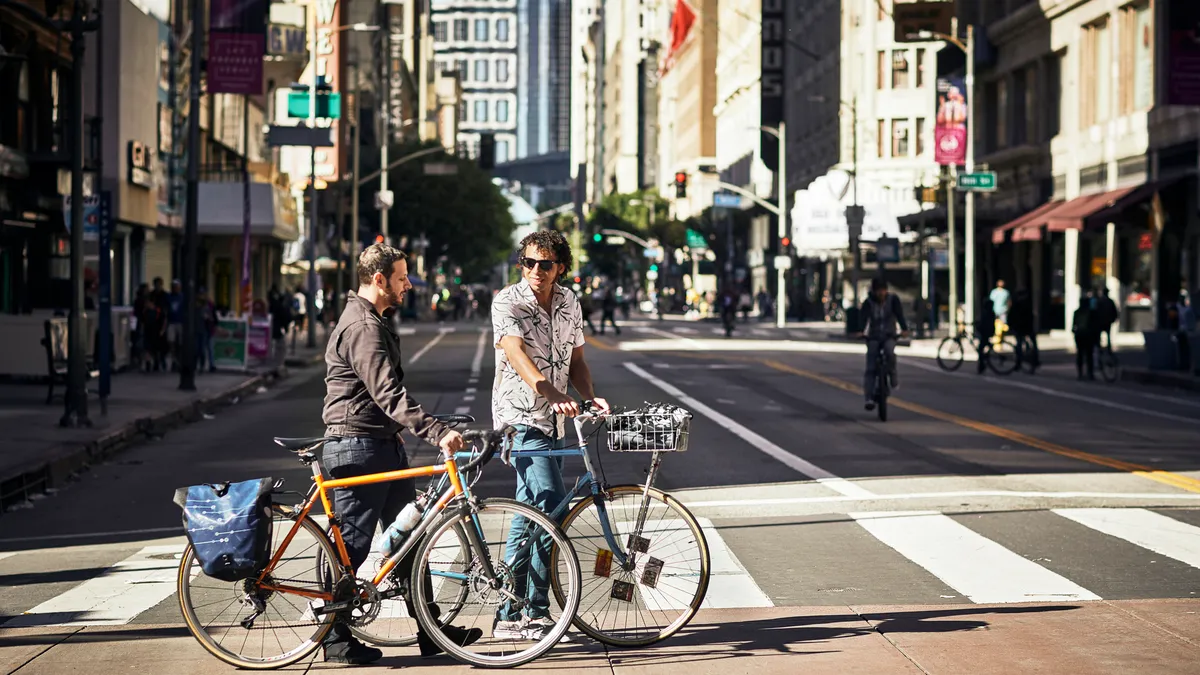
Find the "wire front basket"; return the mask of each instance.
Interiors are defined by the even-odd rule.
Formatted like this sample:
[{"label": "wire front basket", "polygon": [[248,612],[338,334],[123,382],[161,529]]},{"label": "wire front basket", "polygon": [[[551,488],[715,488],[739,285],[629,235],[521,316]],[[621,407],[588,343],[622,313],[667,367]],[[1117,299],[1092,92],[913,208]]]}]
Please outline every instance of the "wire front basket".
[{"label": "wire front basket", "polygon": [[682,452],[687,450],[692,416],[689,411],[669,404],[648,404],[640,409],[613,413],[607,420],[607,430],[609,450],[615,452]]}]

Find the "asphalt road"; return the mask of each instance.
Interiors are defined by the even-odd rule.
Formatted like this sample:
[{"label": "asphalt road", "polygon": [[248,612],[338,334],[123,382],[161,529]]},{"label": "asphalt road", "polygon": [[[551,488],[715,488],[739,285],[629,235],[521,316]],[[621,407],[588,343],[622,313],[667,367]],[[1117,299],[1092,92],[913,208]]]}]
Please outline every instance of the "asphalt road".
[{"label": "asphalt road", "polygon": [[[942,373],[931,358],[902,356],[901,383],[886,424],[862,409],[862,347],[823,340],[822,331],[777,331],[752,325],[731,341],[714,334],[711,325],[640,321],[589,342],[588,354],[598,393],[619,407],[666,400],[693,411],[690,450],[666,457],[657,484],[682,499],[705,524],[716,572],[698,625],[725,626],[732,615],[744,632],[813,624],[842,612],[869,628],[832,631],[839,636],[884,636],[878,671],[956,672],[952,661],[923,660],[923,648],[951,650],[955,642],[905,642],[884,629],[945,614],[995,613],[968,626],[929,631],[947,634],[1015,621],[1050,646],[1082,640],[1072,670],[1120,672],[1127,662],[1091,645],[1131,631],[1106,618],[1091,637],[1056,635],[1021,623],[1075,610],[1076,621],[1116,606],[1157,637],[1139,643],[1158,654],[1149,672],[1184,672],[1200,653],[1200,528],[1200,397],[1156,389],[1075,382],[1064,370],[1040,376],[976,376],[971,363],[955,374]],[[183,548],[178,509],[169,501],[174,488],[197,483],[277,475],[298,491],[308,485],[308,470],[271,441],[272,436],[320,435],[324,369],[310,368],[195,425],[127,451],[31,509],[0,516],[0,672],[59,672],[53,656],[79,640],[111,651],[133,636],[163,640],[147,659],[188,654],[194,672],[225,672],[185,636],[171,583],[124,583],[117,572],[131,560],[168,559]],[[493,353],[485,326],[421,326],[405,337],[407,386],[430,411],[469,413],[488,425]],[[610,484],[644,481],[645,454],[601,452],[597,455]],[[768,652],[763,668],[795,673],[779,654],[801,652],[790,635],[784,642],[741,645],[746,654]],[[732,638],[717,630],[705,640],[679,635],[673,654],[684,661]],[[484,494],[511,495],[512,470],[496,463],[477,486]],[[664,660],[601,655],[614,671],[664,665]],[[416,464],[433,461],[432,449],[415,441],[408,446]],[[894,668],[886,665],[891,652],[905,655]],[[1053,664],[1053,648],[1033,664]],[[578,460],[569,460],[568,477],[581,471]],[[84,649],[73,663],[87,671]],[[829,673],[850,669],[833,659]],[[877,618],[867,608],[888,608]]]}]

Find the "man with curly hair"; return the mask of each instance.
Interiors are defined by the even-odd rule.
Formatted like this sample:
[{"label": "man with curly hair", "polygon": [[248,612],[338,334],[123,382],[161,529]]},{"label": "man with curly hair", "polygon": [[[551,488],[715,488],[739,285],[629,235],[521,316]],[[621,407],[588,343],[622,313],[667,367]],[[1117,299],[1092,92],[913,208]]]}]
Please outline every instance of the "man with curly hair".
[{"label": "man with curly hair", "polygon": [[[583,316],[576,294],[558,282],[572,266],[572,251],[564,236],[556,231],[538,231],[521,240],[518,251],[523,281],[503,289],[491,304],[496,356],[492,401],[493,420],[496,430],[511,424],[517,428],[514,450],[549,450],[559,446],[565,434],[565,418],[580,414],[580,404],[566,392],[572,384],[582,399],[593,399],[602,412],[609,409],[604,399],[596,398],[589,369],[584,358]],[[538,640],[554,623],[549,614],[549,547],[539,544],[522,554],[532,561],[514,560],[522,541],[523,522],[514,517],[505,558],[517,573],[514,586],[529,600],[524,612],[510,602],[500,607],[492,633],[495,638]],[[514,459],[517,476],[516,498],[549,513],[565,498],[566,491],[562,475],[562,458],[539,457]]]}]

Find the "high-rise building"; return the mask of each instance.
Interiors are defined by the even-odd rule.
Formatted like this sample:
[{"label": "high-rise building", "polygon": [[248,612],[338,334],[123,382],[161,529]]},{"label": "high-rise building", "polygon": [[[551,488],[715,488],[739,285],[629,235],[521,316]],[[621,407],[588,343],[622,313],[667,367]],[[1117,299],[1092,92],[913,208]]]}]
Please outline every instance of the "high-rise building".
[{"label": "high-rise building", "polygon": [[568,0],[523,0],[518,10],[521,27],[518,38],[518,78],[517,147],[515,157],[519,158],[569,150],[570,136],[572,3]]},{"label": "high-rise building", "polygon": [[453,71],[459,72],[462,90],[457,137],[459,148],[469,156],[477,156],[481,133],[493,133],[496,141],[495,162],[502,163],[516,157],[520,108],[518,97],[519,66],[518,47],[520,28],[517,0],[435,0],[431,3],[436,67],[442,72]]}]

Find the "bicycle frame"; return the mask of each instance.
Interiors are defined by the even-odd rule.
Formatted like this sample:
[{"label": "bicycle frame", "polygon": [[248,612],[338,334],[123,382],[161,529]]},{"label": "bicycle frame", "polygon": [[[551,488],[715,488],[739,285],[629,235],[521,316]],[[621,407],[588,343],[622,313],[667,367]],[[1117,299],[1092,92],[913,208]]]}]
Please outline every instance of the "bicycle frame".
[{"label": "bicycle frame", "polygon": [[[407,537],[400,549],[386,560],[371,581],[378,586],[421,539],[439,514],[456,498],[466,494],[454,457],[441,464],[338,479],[324,479],[319,460],[311,463],[314,484],[300,509],[295,515],[295,521],[279,548],[256,580],[262,589],[332,602],[334,594],[268,582],[268,578],[319,499],[330,522],[329,532],[332,538],[343,574],[355,575],[327,490],[441,475],[448,477],[450,485],[440,493],[438,500],[427,509],[420,523]],[[477,530],[467,529],[469,544],[478,551],[487,551]],[[430,571],[434,575],[465,581],[466,575],[449,572]],[[489,556],[483,556],[487,561],[484,574],[490,581],[494,580],[494,573]]]}]

